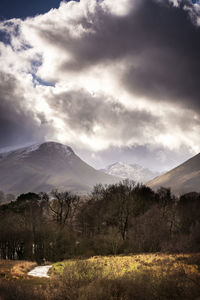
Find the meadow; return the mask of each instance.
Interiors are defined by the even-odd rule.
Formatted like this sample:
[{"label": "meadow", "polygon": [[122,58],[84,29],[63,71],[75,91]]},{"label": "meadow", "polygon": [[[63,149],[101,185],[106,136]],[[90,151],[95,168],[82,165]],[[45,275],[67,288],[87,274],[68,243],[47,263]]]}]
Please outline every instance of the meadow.
[{"label": "meadow", "polygon": [[43,279],[28,277],[27,273],[34,265],[30,263],[3,261],[0,262],[0,275],[5,274],[4,278],[1,278],[0,285],[0,290],[1,300],[30,300],[42,299],[46,300],[129,300],[136,299],[140,300],[167,299],[171,300],[175,299],[196,300],[200,295],[200,254],[173,254],[171,255],[155,253],[156,254],[146,254],[123,256],[97,256],[86,259],[72,259],[55,263],[50,271],[50,279]]},{"label": "meadow", "polygon": [[46,288],[49,283],[48,279],[42,278],[36,278],[28,276],[28,272],[32,269],[38,265],[34,262],[24,261],[0,260],[0,300],[30,300],[43,299],[43,292]]}]

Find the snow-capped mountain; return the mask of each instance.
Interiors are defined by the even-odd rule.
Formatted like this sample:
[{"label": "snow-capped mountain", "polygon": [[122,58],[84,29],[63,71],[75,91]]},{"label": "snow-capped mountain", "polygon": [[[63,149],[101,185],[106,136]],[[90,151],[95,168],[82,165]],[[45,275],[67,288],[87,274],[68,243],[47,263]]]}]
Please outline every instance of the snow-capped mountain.
[{"label": "snow-capped mountain", "polygon": [[137,164],[126,164],[121,162],[117,162],[113,164],[112,164],[101,170],[107,174],[125,179],[127,178],[135,181],[136,182],[145,183],[150,180],[154,178],[159,175],[161,174],[157,172],[152,172],[152,171]]},{"label": "snow-capped mountain", "polygon": [[79,158],[70,147],[59,143],[51,142],[46,142],[41,144],[37,144],[12,151],[4,153],[0,153],[0,189],[6,193],[11,193],[16,194],[30,192],[40,192],[42,191],[47,192],[56,188],[64,190],[70,190],[75,192],[86,193],[91,190],[94,185],[99,183],[106,184],[114,183],[120,181],[116,178],[94,169]]},{"label": "snow-capped mountain", "polygon": [[64,156],[70,156],[75,153],[72,150],[69,146],[58,143],[52,142],[47,142],[45,143],[35,144],[15,150],[3,153],[0,153],[0,161],[3,159],[8,158],[12,158],[14,155],[17,159],[21,160],[25,158],[27,158],[34,152],[40,149],[41,151],[45,144],[45,150],[53,150],[57,151]]}]

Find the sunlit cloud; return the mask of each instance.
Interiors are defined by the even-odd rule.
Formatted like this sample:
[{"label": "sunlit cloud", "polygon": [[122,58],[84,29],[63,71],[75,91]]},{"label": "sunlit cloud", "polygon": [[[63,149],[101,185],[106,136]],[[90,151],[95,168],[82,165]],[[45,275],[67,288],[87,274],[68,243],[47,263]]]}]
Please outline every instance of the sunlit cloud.
[{"label": "sunlit cloud", "polygon": [[[0,23],[0,29],[4,37],[0,45],[0,56],[1,70],[3,78],[1,92],[2,105],[1,114],[3,115],[12,101],[12,110],[13,118],[20,119],[20,114],[24,116],[24,120],[30,119],[30,143],[35,139],[44,140],[56,140],[70,145],[81,151],[90,151],[92,157],[99,157],[97,152],[108,151],[114,147],[122,149],[126,147],[133,148],[148,145],[149,149],[164,149],[175,152],[184,147],[187,154],[199,152],[199,118],[200,114],[198,73],[200,68],[199,55],[200,47],[199,4],[188,1],[170,0],[119,0],[113,6],[113,1],[82,0],[78,1],[61,2],[59,9],[52,9],[48,13],[23,20],[14,19]],[[22,140],[11,136],[0,145],[4,147]],[[37,138],[38,128],[42,128]],[[26,141],[28,133],[23,137]]]}]

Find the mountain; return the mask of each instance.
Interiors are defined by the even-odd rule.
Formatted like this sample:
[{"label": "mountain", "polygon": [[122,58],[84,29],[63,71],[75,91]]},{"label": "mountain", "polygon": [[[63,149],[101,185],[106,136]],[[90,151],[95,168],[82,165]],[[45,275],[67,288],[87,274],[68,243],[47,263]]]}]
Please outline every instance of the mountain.
[{"label": "mountain", "polygon": [[65,189],[84,194],[91,190],[94,185],[99,183],[108,184],[117,182],[119,179],[94,169],[79,158],[70,147],[59,143],[51,142],[46,142],[41,144],[37,144],[9,152],[5,153],[0,153],[0,189],[7,193],[12,193],[17,194],[29,192],[40,192],[42,191],[47,192],[55,188],[61,189]]},{"label": "mountain", "polygon": [[159,175],[160,175],[160,173],[154,172],[148,169],[136,164],[126,164],[121,162],[117,162],[108,166],[104,169],[101,169],[101,171],[105,172],[105,173],[110,175],[119,177],[124,179],[127,178],[133,180],[137,182],[144,183]]},{"label": "mountain", "polygon": [[147,185],[153,189],[157,190],[160,186],[167,187],[171,187],[172,192],[176,194],[183,194],[195,191],[196,192],[200,192],[200,154],[198,154],[170,171],[148,182]]}]

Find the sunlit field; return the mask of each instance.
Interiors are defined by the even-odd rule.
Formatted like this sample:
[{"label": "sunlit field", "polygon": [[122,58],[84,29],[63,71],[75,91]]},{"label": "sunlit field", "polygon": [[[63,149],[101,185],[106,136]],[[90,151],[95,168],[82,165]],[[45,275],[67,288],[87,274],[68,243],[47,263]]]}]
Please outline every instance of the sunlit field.
[{"label": "sunlit field", "polygon": [[[167,276],[171,273],[180,272],[180,271],[187,276],[196,276],[200,275],[200,264],[200,254],[192,254],[194,255],[186,254],[169,255],[165,254],[140,254],[142,255],[119,256],[96,256],[88,259],[82,260],[69,260],[62,262],[55,263],[50,273],[59,275],[60,274],[67,273],[71,276],[74,276],[74,280],[80,279],[85,275],[81,272],[85,265],[91,274],[88,273],[88,278],[91,276],[92,279],[92,274],[97,272],[103,278],[111,279],[115,278],[119,278],[125,276],[131,276],[134,274],[144,272],[148,273],[152,272],[156,278],[163,276]],[[81,271],[78,267],[82,267]],[[68,272],[70,270],[73,272]]]},{"label": "sunlit field", "polygon": [[59,263],[53,265],[52,274],[60,275],[61,285],[71,290],[73,286],[77,290],[76,297],[70,299],[100,299],[195,299],[200,293],[200,255],[176,255],[154,254],[141,255],[104,257],[94,257],[84,260],[71,260]]},{"label": "sunlit field", "polygon": [[23,300],[35,299],[54,300],[109,300],[156,299],[192,299],[197,300],[200,294],[200,254],[179,254],[175,255],[159,254],[146,254],[142,255],[118,256],[97,256],[86,259],[69,260],[55,263],[50,272],[50,279],[45,279],[33,278],[27,275],[27,272],[34,267],[34,263],[28,262],[22,262],[0,261],[0,272],[1,276],[0,285],[0,295],[6,300],[18,299]]}]

